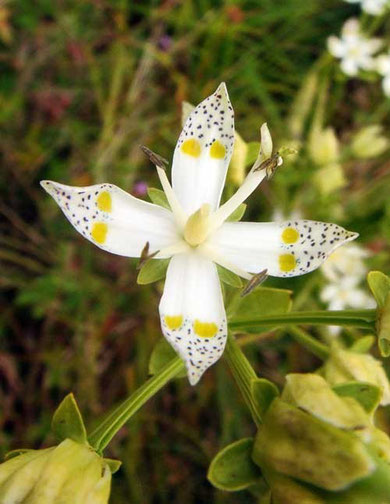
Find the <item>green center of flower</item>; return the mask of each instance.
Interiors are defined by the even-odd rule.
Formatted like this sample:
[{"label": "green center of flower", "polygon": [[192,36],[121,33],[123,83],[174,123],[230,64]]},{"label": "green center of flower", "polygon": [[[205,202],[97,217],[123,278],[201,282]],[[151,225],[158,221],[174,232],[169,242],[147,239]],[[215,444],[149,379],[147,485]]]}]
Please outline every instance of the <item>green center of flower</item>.
[{"label": "green center of flower", "polygon": [[210,204],[203,204],[200,209],[190,216],[187,221],[184,230],[184,238],[188,244],[194,247],[199,245],[204,242],[208,234],[209,226]]}]

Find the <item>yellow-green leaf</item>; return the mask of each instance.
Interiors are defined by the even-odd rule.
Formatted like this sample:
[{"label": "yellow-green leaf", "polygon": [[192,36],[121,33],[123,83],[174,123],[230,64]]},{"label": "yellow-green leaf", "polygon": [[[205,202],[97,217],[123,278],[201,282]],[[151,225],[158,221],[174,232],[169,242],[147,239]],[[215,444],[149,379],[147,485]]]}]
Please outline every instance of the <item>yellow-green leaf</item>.
[{"label": "yellow-green leaf", "polygon": [[254,441],[253,438],[245,438],[231,444],[226,447],[215,456],[210,465],[207,477],[214,486],[225,491],[233,491],[242,490],[256,483],[261,477],[260,469],[253,463],[251,456]]},{"label": "yellow-green leaf", "polygon": [[64,399],[58,407],[53,416],[52,423],[52,430],[56,437],[61,441],[68,438],[76,442],[83,443],[87,443],[87,434],[81,414],[74,397],[72,393],[69,393]]},{"label": "yellow-green leaf", "polygon": [[170,259],[150,259],[142,266],[137,277],[137,283],[141,285],[149,284],[165,278],[168,266]]}]

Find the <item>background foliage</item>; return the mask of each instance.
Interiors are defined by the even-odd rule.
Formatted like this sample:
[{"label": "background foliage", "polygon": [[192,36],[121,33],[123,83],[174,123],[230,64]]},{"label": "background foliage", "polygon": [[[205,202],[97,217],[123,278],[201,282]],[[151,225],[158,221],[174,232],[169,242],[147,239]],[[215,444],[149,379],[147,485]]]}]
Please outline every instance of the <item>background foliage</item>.
[{"label": "background foliage", "polygon": [[[51,199],[39,188],[40,179],[51,179],[76,186],[108,181],[145,198],[145,185],[158,187],[154,170],[138,147],[143,143],[170,160],[180,128],[182,100],[198,103],[226,80],[236,115],[236,126],[245,141],[258,141],[260,123],[267,121],[278,146],[293,140],[289,118],[297,111],[296,96],[313,64],[325,53],[327,35],[337,34],[346,18],[359,13],[358,7],[336,0],[175,1],[73,0],[0,2],[0,151],[2,155],[0,217],[0,283],[2,290],[0,329],[0,453],[19,446],[36,447],[53,442],[49,431],[52,412],[69,390],[74,392],[88,424],[141,384],[147,378],[149,357],[155,343],[161,338],[157,309],[162,283],[137,287],[135,261],[104,253],[75,233]],[[115,476],[112,503],[248,502],[249,494],[224,494],[212,488],[205,477],[211,457],[225,444],[254,433],[254,427],[222,360],[193,389],[182,379],[169,386],[131,421],[110,447],[106,455],[123,460],[122,471]],[[390,164],[385,154],[373,160],[345,162],[343,168],[347,183],[342,189],[324,195],[312,181],[317,168],[306,153],[306,124],[302,138],[302,156],[287,161],[274,178],[252,197],[244,219],[269,220],[275,208],[287,214],[298,209],[304,217],[337,222],[361,234],[361,240],[372,252],[369,265],[389,273],[390,206],[389,194]],[[389,102],[384,99],[378,82],[345,81],[334,65],[322,79],[332,78],[324,121],[334,127],[340,140],[346,142],[364,125],[381,122],[388,129]],[[281,330],[264,334],[245,349],[258,373],[281,385],[286,372],[312,371],[319,363]],[[294,309],[323,308],[318,295],[323,279],[319,271],[299,279],[267,281],[267,285],[294,290]],[[382,21],[380,35],[389,38],[389,22]],[[346,331],[343,338],[351,342],[357,333]],[[386,411],[380,421],[390,428]],[[325,328],[314,333],[326,338]]]}]

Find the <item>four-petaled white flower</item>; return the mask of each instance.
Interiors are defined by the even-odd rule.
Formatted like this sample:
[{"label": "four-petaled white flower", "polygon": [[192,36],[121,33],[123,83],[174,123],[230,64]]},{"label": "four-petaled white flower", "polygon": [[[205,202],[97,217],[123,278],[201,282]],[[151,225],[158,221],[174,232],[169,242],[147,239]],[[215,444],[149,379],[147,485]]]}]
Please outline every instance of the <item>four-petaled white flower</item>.
[{"label": "four-petaled white flower", "polygon": [[383,76],[382,85],[383,90],[386,96],[390,97],[390,51],[386,54],[382,54],[377,57],[376,62],[376,70]]},{"label": "four-petaled white flower", "polygon": [[382,46],[382,41],[376,38],[368,39],[365,35],[361,33],[358,20],[353,18],[346,21],[342,29],[341,37],[331,36],[328,39],[328,51],[335,57],[341,59],[340,65],[343,72],[350,76],[356,76],[360,69],[368,71],[375,69],[375,62],[373,57]]},{"label": "four-petaled white flower", "polygon": [[360,3],[363,11],[374,16],[376,16],[380,15],[385,11],[386,7],[389,7],[389,0],[344,0],[350,3]]},{"label": "four-petaled white flower", "polygon": [[278,154],[272,155],[272,140],[266,124],[261,127],[262,143],[258,159],[237,192],[225,204],[219,205],[234,142],[234,116],[225,85],[221,84],[216,91],[197,106],[188,117],[175,148],[172,167],[172,187],[157,155],[153,157],[161,183],[167,197],[171,210],[140,200],[111,184],[104,184],[85,187],[73,187],[43,180],[42,186],[53,197],[76,230],[97,246],[112,253],[130,257],[140,257],[148,241],[150,253],[157,252],[154,258],[170,258],[164,290],[159,309],[163,334],[184,360],[186,364],[190,383],[196,384],[205,370],[219,359],[224,349],[227,336],[227,321],[216,263],[246,279],[253,280],[253,275],[261,273],[279,277],[290,277],[310,272],[318,267],[334,249],[358,236],[334,224],[301,220],[273,223],[227,222],[228,218],[255,189],[266,176],[282,162]]}]

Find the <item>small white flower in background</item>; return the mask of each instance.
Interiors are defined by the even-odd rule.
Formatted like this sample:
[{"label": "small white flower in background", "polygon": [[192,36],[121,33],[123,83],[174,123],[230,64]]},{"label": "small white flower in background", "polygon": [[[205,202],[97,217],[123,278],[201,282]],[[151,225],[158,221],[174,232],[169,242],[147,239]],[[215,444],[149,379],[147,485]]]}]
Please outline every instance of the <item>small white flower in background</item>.
[{"label": "small white flower in background", "polygon": [[[320,292],[320,298],[327,305],[330,310],[341,310],[348,308],[362,309],[375,308],[375,300],[364,289],[359,286],[366,276],[368,270],[364,263],[364,259],[370,256],[370,253],[364,248],[354,244],[349,244],[344,247],[335,251],[322,266],[321,270],[324,276],[329,282]],[[338,334],[342,328],[335,326],[329,326],[330,333],[334,335]]]},{"label": "small white flower in background", "polygon": [[327,261],[322,265],[321,270],[326,279],[332,282],[336,282],[344,277],[353,278],[358,284],[364,279],[368,270],[363,260],[371,256],[370,252],[361,246],[354,244],[348,244],[344,247],[338,249],[330,255]]},{"label": "small white flower in background", "polygon": [[344,0],[350,3],[360,3],[363,11],[374,16],[381,15],[389,5],[389,0]]},{"label": "small white flower in background", "polygon": [[388,53],[379,55],[376,60],[376,69],[379,74],[383,76],[382,85],[383,90],[386,96],[390,97],[390,52]]},{"label": "small white flower in background", "polygon": [[144,257],[148,248],[154,259],[170,258],[164,290],[159,309],[163,334],[185,361],[190,383],[196,384],[206,369],[218,360],[223,353],[227,336],[227,321],[216,263],[252,282],[263,276],[290,277],[305,274],[319,267],[332,251],[341,245],[356,238],[358,233],[349,232],[338,225],[304,220],[290,220],[275,223],[227,222],[228,218],[257,187],[263,179],[270,175],[282,161],[278,154],[272,154],[272,138],[265,123],[261,129],[261,148],[257,160],[236,193],[225,203],[220,206],[220,200],[234,143],[234,115],[225,84],[221,84],[216,91],[197,106],[188,116],[174,152],[172,167],[172,187],[165,172],[162,159],[152,153],[150,157],[154,162],[171,210],[137,199],[114,185],[102,184],[86,187],[73,187],[49,181],[41,181],[42,186],[55,200],[73,226],[87,239],[104,250],[127,257]]},{"label": "small white flower in background", "polygon": [[361,288],[358,285],[358,283],[355,278],[344,277],[336,282],[330,283],[323,288],[320,295],[322,301],[325,302],[330,310],[342,310],[346,308],[352,308],[356,309],[361,308],[374,308],[376,305],[372,297]]},{"label": "small white flower in background", "polygon": [[373,57],[379,50],[383,44],[381,40],[376,38],[368,39],[360,30],[359,20],[352,18],[345,22],[342,29],[341,37],[331,36],[328,39],[328,51],[335,57],[341,59],[340,65],[343,72],[349,76],[356,76],[360,70],[373,70],[375,67],[375,62]]}]

